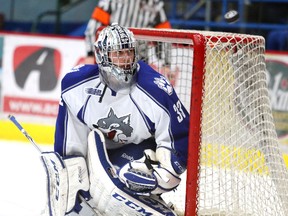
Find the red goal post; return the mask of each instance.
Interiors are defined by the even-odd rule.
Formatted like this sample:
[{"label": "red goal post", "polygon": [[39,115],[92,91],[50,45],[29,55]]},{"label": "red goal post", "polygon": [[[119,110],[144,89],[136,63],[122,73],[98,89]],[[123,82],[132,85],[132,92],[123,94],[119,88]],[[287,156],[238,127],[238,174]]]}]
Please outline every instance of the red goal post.
[{"label": "red goal post", "polygon": [[170,80],[183,103],[190,114],[189,147],[187,171],[187,178],[183,177],[184,189],[168,194],[168,201],[173,202],[176,212],[180,215],[280,215],[288,215],[288,175],[279,146],[272,115],[268,93],[266,77],[265,55],[265,41],[263,37],[259,36],[218,32],[198,31],[168,29],[166,30],[130,28],[139,43],[139,51],[148,64],[154,67]]}]

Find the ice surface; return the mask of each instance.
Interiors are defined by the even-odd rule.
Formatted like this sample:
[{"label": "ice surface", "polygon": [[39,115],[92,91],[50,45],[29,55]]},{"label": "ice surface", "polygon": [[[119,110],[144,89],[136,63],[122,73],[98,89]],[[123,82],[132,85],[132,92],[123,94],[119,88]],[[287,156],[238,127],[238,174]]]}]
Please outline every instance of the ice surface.
[{"label": "ice surface", "polygon": [[[33,145],[28,142],[26,143],[7,141],[0,140],[0,150],[1,148],[0,161],[0,216],[39,216],[42,210],[46,200],[46,179],[44,169],[40,160],[39,153]],[[40,145],[44,151],[52,150],[52,146],[44,146]]]}]

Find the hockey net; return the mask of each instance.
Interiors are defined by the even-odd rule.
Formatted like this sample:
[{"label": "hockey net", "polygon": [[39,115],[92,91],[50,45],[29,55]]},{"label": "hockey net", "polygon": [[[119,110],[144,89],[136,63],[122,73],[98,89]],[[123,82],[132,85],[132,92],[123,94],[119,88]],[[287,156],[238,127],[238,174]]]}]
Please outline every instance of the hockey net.
[{"label": "hockey net", "polygon": [[190,113],[189,152],[187,175],[183,173],[182,182],[177,190],[163,195],[165,201],[173,203],[176,212],[180,215],[267,215],[288,216],[288,178],[287,169],[283,160],[273,122],[268,94],[266,75],[265,56],[265,42],[263,37],[258,36],[217,32],[178,30],[132,29],[139,43],[139,49],[146,62],[168,78],[185,106]]}]

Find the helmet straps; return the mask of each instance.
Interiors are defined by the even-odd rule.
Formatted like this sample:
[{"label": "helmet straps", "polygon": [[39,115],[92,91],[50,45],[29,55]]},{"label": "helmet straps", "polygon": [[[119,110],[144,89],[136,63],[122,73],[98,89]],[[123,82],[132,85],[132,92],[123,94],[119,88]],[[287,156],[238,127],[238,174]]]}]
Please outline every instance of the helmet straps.
[{"label": "helmet straps", "polygon": [[107,88],[107,85],[105,84],[103,91],[100,97],[98,102],[101,103]]}]

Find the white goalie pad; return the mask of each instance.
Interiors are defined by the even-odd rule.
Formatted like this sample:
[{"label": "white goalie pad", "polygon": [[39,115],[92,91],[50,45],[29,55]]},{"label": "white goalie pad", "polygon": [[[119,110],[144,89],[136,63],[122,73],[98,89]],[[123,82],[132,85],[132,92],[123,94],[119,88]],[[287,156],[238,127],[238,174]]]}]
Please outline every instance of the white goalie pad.
[{"label": "white goalie pad", "polygon": [[133,216],[144,215],[176,215],[166,204],[164,201],[157,196],[139,196],[130,194],[129,190],[125,186],[119,179],[113,166],[109,160],[106,150],[104,136],[99,130],[95,129],[89,134],[88,141],[87,163],[90,177],[90,192],[93,202],[93,207],[97,209],[102,216],[121,215]]},{"label": "white goalie pad", "polygon": [[85,159],[82,157],[72,157],[63,159],[55,152],[44,152],[41,156],[42,161],[45,168],[46,173],[47,177],[47,195],[48,195],[46,208],[45,211],[45,215],[54,216],[63,216],[68,213],[72,211],[74,207],[76,202],[76,198],[79,191],[89,191],[89,181],[87,167]]},{"label": "white goalie pad", "polygon": [[46,152],[41,154],[41,158],[46,171],[47,179],[47,193],[48,197],[47,202],[48,200],[45,211],[45,215],[54,216],[61,216],[65,215],[67,204],[68,179],[68,174],[62,159],[57,153],[53,152]]}]

